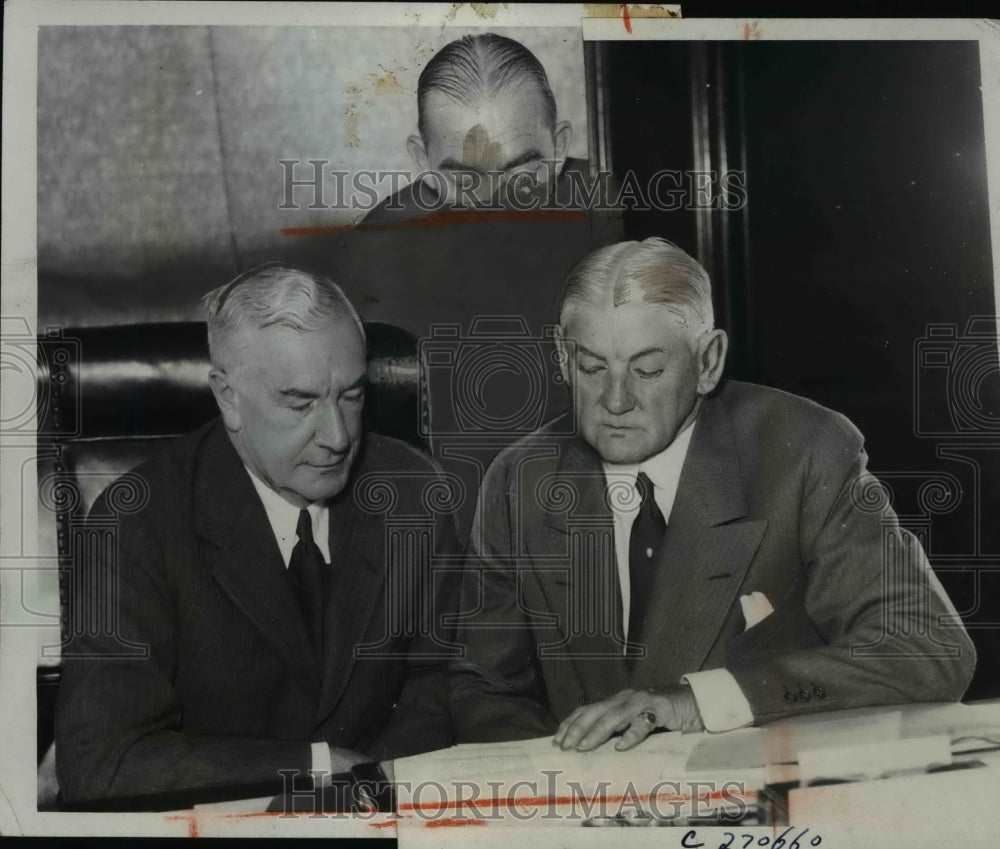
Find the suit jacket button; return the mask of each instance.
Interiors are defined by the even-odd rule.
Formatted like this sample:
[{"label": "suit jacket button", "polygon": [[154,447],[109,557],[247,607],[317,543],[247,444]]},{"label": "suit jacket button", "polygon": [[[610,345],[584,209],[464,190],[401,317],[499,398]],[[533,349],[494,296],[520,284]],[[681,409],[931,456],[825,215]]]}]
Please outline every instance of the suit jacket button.
[{"label": "suit jacket button", "polygon": [[794,691],[790,691],[786,689],[784,695],[785,700],[790,703],[794,703],[798,701],[798,695]]},{"label": "suit jacket button", "polygon": [[814,684],[813,687],[813,694],[817,699],[821,699],[825,698],[826,694],[824,689]]}]

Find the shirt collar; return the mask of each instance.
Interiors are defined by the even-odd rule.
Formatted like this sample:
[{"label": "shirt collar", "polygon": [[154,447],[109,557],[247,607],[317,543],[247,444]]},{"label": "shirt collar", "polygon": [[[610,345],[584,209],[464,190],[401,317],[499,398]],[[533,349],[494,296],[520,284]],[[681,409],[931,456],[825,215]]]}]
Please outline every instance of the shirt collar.
[{"label": "shirt collar", "polygon": [[[297,527],[300,508],[294,506],[263,482],[249,467],[245,466],[257,493],[263,505],[286,567],[289,565],[292,551],[297,541]],[[312,503],[307,508],[311,518],[314,539],[327,563],[330,563],[329,538],[329,508],[323,503]]]}]

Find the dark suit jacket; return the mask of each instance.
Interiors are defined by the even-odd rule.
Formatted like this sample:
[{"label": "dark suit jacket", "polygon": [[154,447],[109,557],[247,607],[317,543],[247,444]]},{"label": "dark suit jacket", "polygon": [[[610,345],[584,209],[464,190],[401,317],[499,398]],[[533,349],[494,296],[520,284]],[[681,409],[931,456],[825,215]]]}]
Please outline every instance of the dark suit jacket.
[{"label": "dark suit jacket", "polygon": [[[113,508],[123,509],[110,486],[90,513],[89,528],[110,522],[110,544],[96,556],[82,556],[76,564],[91,592],[70,601],[68,625],[76,637],[63,649],[64,669],[57,710],[57,759],[60,790],[69,801],[281,780],[278,769],[310,769],[310,740],[357,749],[378,760],[447,746],[453,739],[446,704],[446,649],[437,644],[448,639],[436,618],[453,606],[455,581],[430,563],[431,555],[455,554],[451,516],[433,500],[443,482],[438,469],[419,452],[393,439],[369,434],[346,488],[330,505],[331,586],[326,609],[327,631],[324,668],[316,659],[264,508],[220,420],[175,442],[164,455],[139,467],[133,475],[145,480],[149,495],[118,518]],[[114,628],[92,627],[106,609],[114,612]],[[405,543],[407,533],[420,537],[411,550]],[[394,553],[387,554],[388,536],[395,537]]]},{"label": "dark suit jacket", "polygon": [[[677,684],[683,674],[725,666],[737,679],[758,724],[792,714],[876,704],[960,699],[975,667],[974,649],[916,540],[901,528],[878,483],[867,471],[862,436],[846,418],[811,402],[771,389],[729,381],[703,404],[685,461],[652,592],[644,641],[647,654],[630,669],[622,655],[620,602],[611,517],[600,458],[580,437],[560,438],[551,435],[566,426],[544,428],[501,454],[485,476],[463,586],[463,621],[459,634],[467,656],[453,668],[451,704],[458,740],[495,740],[548,734],[579,705],[604,699],[627,687],[654,688]],[[747,630],[738,597],[755,591],[764,592],[775,611]]]}]

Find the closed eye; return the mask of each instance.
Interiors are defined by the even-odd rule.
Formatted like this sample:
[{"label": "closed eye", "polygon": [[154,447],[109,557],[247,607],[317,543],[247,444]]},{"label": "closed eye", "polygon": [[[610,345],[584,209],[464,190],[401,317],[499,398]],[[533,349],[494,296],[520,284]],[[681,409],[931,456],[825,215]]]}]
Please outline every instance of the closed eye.
[{"label": "closed eye", "polygon": [[659,376],[663,374],[663,369],[646,370],[640,369],[636,369],[636,373],[642,378],[651,379]]}]

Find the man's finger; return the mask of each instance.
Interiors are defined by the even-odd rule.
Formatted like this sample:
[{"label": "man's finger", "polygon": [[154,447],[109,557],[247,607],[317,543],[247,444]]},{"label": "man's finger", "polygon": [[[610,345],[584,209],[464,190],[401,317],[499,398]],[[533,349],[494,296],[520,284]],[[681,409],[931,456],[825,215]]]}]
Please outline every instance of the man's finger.
[{"label": "man's finger", "polygon": [[575,720],[569,724],[561,738],[560,747],[565,750],[576,748],[580,742],[605,715],[609,708],[607,702],[589,706],[581,711]]},{"label": "man's finger", "polygon": [[[583,705],[578,707],[561,723],[553,737],[553,744],[559,746],[564,750],[576,747],[579,741],[601,717],[610,712],[616,713],[621,716],[628,716],[629,712],[623,712],[625,707],[631,701],[635,691],[631,689],[626,689],[619,692],[609,699],[589,705]],[[626,722],[613,730],[621,730],[628,726]]]},{"label": "man's finger", "polygon": [[616,750],[623,751],[633,748],[644,740],[652,731],[656,727],[655,722],[651,723],[647,718],[645,712],[632,720],[620,739],[615,745]]},{"label": "man's finger", "polygon": [[581,709],[578,707],[565,719],[561,722],[553,736],[553,744],[560,745],[565,734],[568,729],[575,721]]},{"label": "man's finger", "polygon": [[593,723],[591,727],[575,747],[580,751],[588,751],[602,744],[615,733],[628,727],[630,720],[629,713],[622,707],[615,707],[604,714]]},{"label": "man's finger", "polygon": [[561,746],[566,735],[569,730],[586,711],[595,709],[596,705],[585,705],[575,708],[567,718],[562,721],[553,738],[553,744]]}]

